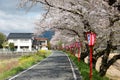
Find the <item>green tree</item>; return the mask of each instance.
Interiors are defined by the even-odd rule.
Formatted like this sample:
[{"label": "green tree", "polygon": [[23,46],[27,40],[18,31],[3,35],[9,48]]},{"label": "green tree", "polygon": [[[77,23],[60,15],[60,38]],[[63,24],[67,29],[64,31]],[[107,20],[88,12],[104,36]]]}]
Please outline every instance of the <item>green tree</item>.
[{"label": "green tree", "polygon": [[6,35],[0,32],[0,48],[4,47],[2,45],[3,43],[6,39]]},{"label": "green tree", "polygon": [[3,49],[4,48],[8,47],[8,44],[10,44],[6,41],[5,40],[2,44]]},{"label": "green tree", "polygon": [[60,40],[59,39],[58,44],[59,49],[62,49],[62,43],[64,43]]},{"label": "green tree", "polygon": [[9,43],[9,47],[11,51],[14,51],[15,48],[14,43]]}]

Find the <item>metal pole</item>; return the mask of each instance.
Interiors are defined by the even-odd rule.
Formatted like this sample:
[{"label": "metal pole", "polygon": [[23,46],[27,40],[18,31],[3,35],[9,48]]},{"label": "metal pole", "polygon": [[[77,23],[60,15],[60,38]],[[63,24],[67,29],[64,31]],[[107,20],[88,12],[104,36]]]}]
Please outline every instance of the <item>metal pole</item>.
[{"label": "metal pole", "polygon": [[90,46],[90,72],[89,77],[90,75],[90,80],[92,80],[92,56],[93,50],[93,46]]},{"label": "metal pole", "polygon": [[78,60],[80,63],[80,47],[78,47]]}]

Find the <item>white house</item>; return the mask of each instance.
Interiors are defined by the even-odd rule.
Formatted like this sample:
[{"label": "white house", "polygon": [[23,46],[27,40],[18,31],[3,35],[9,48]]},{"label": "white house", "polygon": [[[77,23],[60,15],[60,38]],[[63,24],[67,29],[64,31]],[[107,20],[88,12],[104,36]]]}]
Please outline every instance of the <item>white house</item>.
[{"label": "white house", "polygon": [[8,39],[8,43],[14,43],[16,51],[18,52],[25,51],[32,51],[33,39],[33,33],[10,33],[8,36],[7,41]]}]

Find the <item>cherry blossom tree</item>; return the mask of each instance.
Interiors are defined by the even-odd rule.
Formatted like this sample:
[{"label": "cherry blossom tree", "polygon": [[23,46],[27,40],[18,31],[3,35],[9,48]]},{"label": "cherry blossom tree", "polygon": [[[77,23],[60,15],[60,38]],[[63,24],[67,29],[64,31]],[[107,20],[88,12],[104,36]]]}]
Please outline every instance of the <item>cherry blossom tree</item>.
[{"label": "cherry blossom tree", "polygon": [[[119,29],[120,23],[120,13],[119,15],[120,7],[120,1],[118,0],[21,0],[21,6],[25,6],[30,3],[33,5],[37,3],[39,3],[43,5],[43,7],[46,11],[47,12],[42,15],[44,16],[39,23],[35,23],[39,26],[37,27],[38,33],[40,29],[41,30],[52,29],[56,31],[56,35],[54,37],[51,42],[53,43],[59,39],[64,39],[64,36],[68,36],[72,39],[73,36],[77,36],[79,39],[79,41],[82,41],[84,45],[84,51],[82,55],[87,55],[82,58],[84,59],[88,54],[88,46],[86,42],[86,32],[95,32],[97,35],[96,44],[94,48],[93,61],[94,67],[95,67],[97,59],[102,56],[102,61],[100,69],[100,75],[103,76],[104,76],[108,68],[118,59],[120,59],[120,54],[113,56],[110,60],[108,59],[111,52],[111,51],[116,50],[120,43],[120,38],[116,37],[117,36],[120,34],[120,27]],[[57,36],[59,35],[63,35],[63,37]],[[105,48],[100,48],[103,46],[105,46]]]}]

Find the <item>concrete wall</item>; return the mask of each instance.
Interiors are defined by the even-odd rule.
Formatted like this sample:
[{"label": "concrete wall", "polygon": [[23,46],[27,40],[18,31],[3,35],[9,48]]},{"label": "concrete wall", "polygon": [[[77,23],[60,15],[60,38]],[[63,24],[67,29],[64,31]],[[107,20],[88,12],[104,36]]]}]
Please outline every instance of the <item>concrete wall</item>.
[{"label": "concrete wall", "polygon": [[[25,50],[32,51],[32,40],[30,39],[9,39],[8,42],[10,43],[14,43],[15,46],[17,46],[17,51],[24,51]],[[28,47],[29,48],[24,48],[24,47]],[[21,47],[22,47],[22,48],[21,49]]]}]

